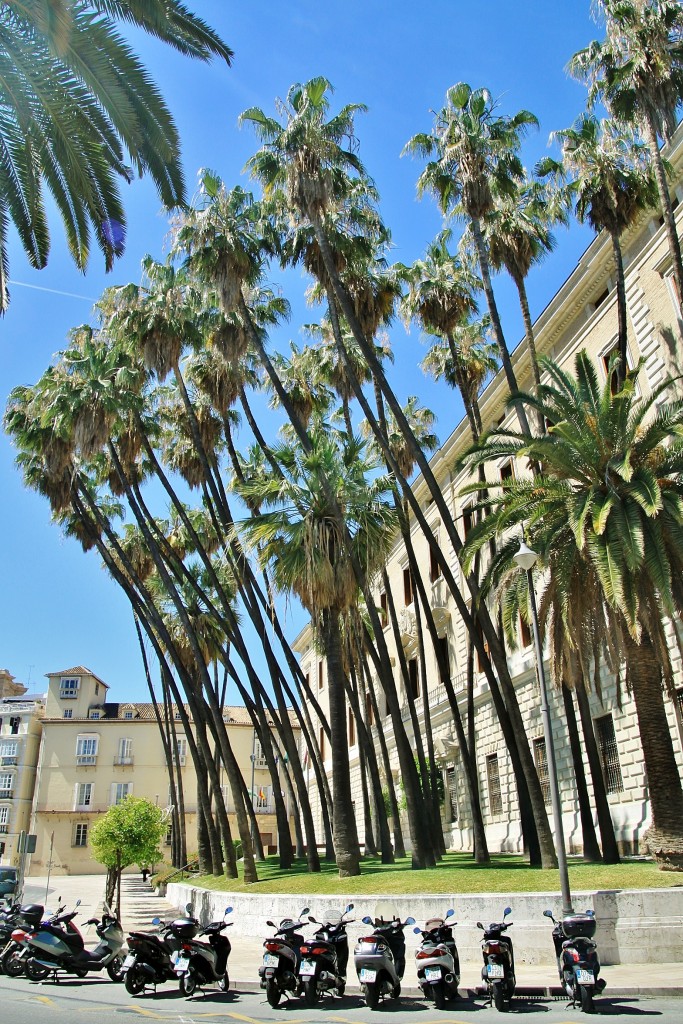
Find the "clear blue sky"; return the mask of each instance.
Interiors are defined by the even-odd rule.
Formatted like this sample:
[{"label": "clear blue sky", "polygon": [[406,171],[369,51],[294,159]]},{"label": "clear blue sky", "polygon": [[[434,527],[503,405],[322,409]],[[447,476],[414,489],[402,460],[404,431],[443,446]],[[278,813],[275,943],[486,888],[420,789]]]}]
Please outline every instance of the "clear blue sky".
[{"label": "clear blue sky", "polygon": [[[490,0],[486,4],[460,0],[326,0],[266,0],[262,3],[188,0],[188,6],[212,24],[236,52],[233,67],[194,63],[147,39],[134,39],[174,113],[182,137],[184,162],[190,194],[202,165],[216,170],[228,184],[246,183],[241,170],[256,144],[250,131],[237,129],[238,113],[254,103],[272,112],[275,96],[284,96],[290,84],[324,74],[336,88],[336,103],[364,102],[370,110],[357,121],[361,157],[379,187],[383,216],[392,229],[395,259],[407,264],[420,256],[441,225],[431,200],[416,201],[414,188],[420,165],[399,155],[409,136],[432,127],[431,111],[441,106],[447,88],[459,81],[489,88],[506,114],[527,107],[539,117],[540,130],[527,141],[522,156],[529,167],[546,151],[550,131],[568,126],[583,109],[585,93],[563,70],[573,52],[602,33],[590,18],[590,0]],[[111,685],[111,699],[145,699],[144,681],[128,603],[100,566],[96,553],[86,555],[51,523],[47,502],[24,489],[7,436],[0,436],[0,543],[3,547],[0,592],[0,664],[33,689],[43,688],[45,673],[84,663]],[[142,179],[124,190],[129,225],[126,252],[111,275],[104,275],[96,255],[85,277],[70,264],[59,222],[52,220],[52,251],[47,269],[33,272],[16,243],[11,246],[11,307],[0,324],[0,397],[3,411],[12,386],[34,383],[64,343],[69,328],[89,320],[91,307],[106,286],[139,280],[140,259],[146,252],[163,259],[167,224],[151,185]],[[438,435],[443,441],[462,415],[453,393],[428,382],[416,367],[425,352],[416,331],[408,336],[399,324],[391,335],[395,353],[394,386],[402,398],[415,393],[438,414]],[[572,268],[591,236],[577,225],[559,235],[557,251],[529,277],[532,316],[537,316]],[[511,288],[501,277],[495,281],[509,343],[516,344],[523,331]],[[301,341],[299,327],[312,314],[301,309],[304,281],[289,277],[298,286],[293,320],[271,342],[286,347],[290,338]],[[292,621],[292,636],[302,620]]]}]

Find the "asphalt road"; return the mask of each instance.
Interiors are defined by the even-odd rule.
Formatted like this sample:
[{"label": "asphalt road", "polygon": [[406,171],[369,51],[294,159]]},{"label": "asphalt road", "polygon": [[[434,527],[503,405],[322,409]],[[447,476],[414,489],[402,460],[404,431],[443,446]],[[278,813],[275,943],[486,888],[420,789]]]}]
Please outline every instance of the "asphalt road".
[{"label": "asphalt road", "polygon": [[[212,989],[186,1000],[172,984],[164,986],[157,995],[129,996],[123,987],[95,977],[82,981],[66,979],[57,984],[53,982],[31,983],[24,979],[12,979],[0,976],[0,1019],[15,1024],[36,1024],[37,1015],[48,1014],[52,1024],[91,1021],[95,1024],[122,1024],[133,1020],[168,1021],[178,1024],[198,1024],[217,1020],[242,1024],[316,1024],[327,1021],[331,1024],[378,1024],[382,1021],[403,1022],[408,1016],[421,1024],[499,1024],[501,1015],[481,1002],[462,999],[449,1010],[439,1011],[423,1000],[408,998],[383,1003],[377,1011],[368,1010],[357,995],[324,998],[314,1009],[305,1009],[298,1000],[283,1001],[277,1009],[271,1009],[260,992],[245,992],[235,988],[224,994]],[[655,1017],[658,1024],[680,1024],[683,1006],[680,999],[634,998],[604,998],[596,1001],[594,1015],[629,1021],[636,1017]],[[567,1007],[566,1000],[530,999],[517,998],[513,1002],[509,1017],[538,1024],[581,1024],[585,1020],[578,1009]]]}]

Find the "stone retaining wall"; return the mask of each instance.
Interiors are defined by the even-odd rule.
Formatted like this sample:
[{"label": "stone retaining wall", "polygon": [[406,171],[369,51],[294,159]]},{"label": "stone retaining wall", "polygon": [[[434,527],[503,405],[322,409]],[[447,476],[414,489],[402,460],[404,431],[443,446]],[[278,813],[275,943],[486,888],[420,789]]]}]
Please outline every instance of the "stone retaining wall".
[{"label": "stone retaining wall", "polygon": [[[480,958],[480,933],[475,922],[500,921],[506,905],[512,908],[510,934],[514,941],[516,961],[521,964],[553,964],[554,960],[550,921],[543,917],[543,909],[550,909],[558,916],[561,904],[558,894],[521,893],[508,895],[419,896],[399,898],[377,896],[333,897],[250,894],[208,891],[178,882],[168,885],[167,900],[180,908],[190,901],[196,915],[205,923],[222,917],[226,906],[233,906],[231,934],[265,938],[270,932],[265,922],[295,916],[307,905],[311,915],[321,920],[330,910],[340,912],[349,903],[354,903],[353,922],[348,930],[351,943],[367,928],[360,922],[363,916],[413,916],[420,926],[430,917],[444,916],[447,909],[454,908],[456,922],[455,935],[462,963],[477,962]],[[683,946],[679,943],[683,920],[683,889],[594,891],[573,894],[574,909],[578,912],[593,908],[598,924],[596,935],[601,962],[605,965],[640,963],[683,962]],[[417,938],[409,927],[405,932],[408,949],[415,946]]]}]

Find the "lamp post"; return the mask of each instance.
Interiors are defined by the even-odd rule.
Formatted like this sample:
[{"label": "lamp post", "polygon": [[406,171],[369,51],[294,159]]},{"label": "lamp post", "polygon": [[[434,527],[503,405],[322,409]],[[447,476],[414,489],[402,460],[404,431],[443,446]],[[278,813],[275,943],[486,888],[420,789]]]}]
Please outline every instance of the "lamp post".
[{"label": "lamp post", "polygon": [[562,813],[557,775],[555,754],[542,649],[540,635],[532,569],[538,558],[537,553],[528,547],[523,538],[513,559],[527,574],[529,595],[532,617],[532,627],[536,662],[541,698],[541,711],[545,743],[555,836],[555,843],[558,861],[563,911],[565,916],[573,913],[570,890],[562,818]]}]

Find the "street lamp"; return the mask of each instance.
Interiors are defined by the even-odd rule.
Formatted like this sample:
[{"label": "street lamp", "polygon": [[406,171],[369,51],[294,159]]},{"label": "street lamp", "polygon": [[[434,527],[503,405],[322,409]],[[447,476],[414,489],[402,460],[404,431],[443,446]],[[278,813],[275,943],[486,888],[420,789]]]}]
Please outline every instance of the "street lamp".
[{"label": "street lamp", "polygon": [[568,915],[573,913],[571,900],[558,780],[545,673],[544,668],[532,569],[538,558],[537,553],[529,548],[523,537],[519,548],[513,557],[515,561],[527,574],[529,595],[532,617],[532,628],[536,661],[541,697],[541,711],[545,743],[553,816],[563,909],[563,915]]}]

